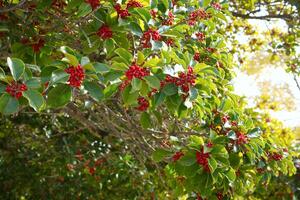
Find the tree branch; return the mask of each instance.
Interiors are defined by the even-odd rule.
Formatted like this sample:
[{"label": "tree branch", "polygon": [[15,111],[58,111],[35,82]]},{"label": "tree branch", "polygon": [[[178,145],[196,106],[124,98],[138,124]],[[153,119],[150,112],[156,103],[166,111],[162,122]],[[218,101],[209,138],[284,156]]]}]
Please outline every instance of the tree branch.
[{"label": "tree branch", "polygon": [[295,74],[294,75],[294,80],[296,84],[296,85],[300,92],[300,85]]},{"label": "tree branch", "polygon": [[25,4],[27,0],[22,0],[21,2],[13,6],[7,7],[0,9],[0,13],[3,13],[15,10],[16,9],[20,8]]},{"label": "tree branch", "polygon": [[289,20],[293,19],[292,15],[280,14],[269,15],[259,16],[252,16],[249,14],[243,14],[235,12],[232,12],[232,15],[236,17],[239,17],[245,19],[276,19],[274,18],[281,19],[291,19]]}]

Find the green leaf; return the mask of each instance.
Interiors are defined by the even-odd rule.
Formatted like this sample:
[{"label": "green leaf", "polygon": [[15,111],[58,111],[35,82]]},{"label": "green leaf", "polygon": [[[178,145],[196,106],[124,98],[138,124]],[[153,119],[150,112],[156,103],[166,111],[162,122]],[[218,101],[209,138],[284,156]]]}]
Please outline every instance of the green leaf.
[{"label": "green leaf", "polygon": [[56,108],[64,106],[70,102],[72,97],[72,91],[70,86],[64,84],[60,84],[50,90],[48,94],[47,105],[52,108]]},{"label": "green leaf", "polygon": [[155,57],[156,58],[152,58],[146,61],[144,65],[144,67],[157,67],[158,64],[161,60],[159,58]]},{"label": "green leaf", "polygon": [[137,36],[140,37],[143,35],[143,31],[142,30],[138,24],[134,22],[131,22],[128,27],[128,28],[132,33],[132,34]]},{"label": "green leaf", "polygon": [[166,10],[169,8],[169,1],[167,0],[162,0],[162,2]]},{"label": "green leaf", "polygon": [[107,53],[110,54],[114,49],[115,48],[113,39],[109,38],[111,39],[106,39],[104,42],[104,48],[105,48]]},{"label": "green leaf", "polygon": [[170,151],[163,149],[158,149],[154,151],[152,155],[153,160],[156,162],[161,162],[164,158],[172,155],[173,153]]},{"label": "green leaf", "polygon": [[146,76],[143,78],[151,88],[160,89],[160,80],[155,76]]},{"label": "green leaf", "polygon": [[32,78],[28,80],[27,79],[26,83],[25,83],[28,88],[37,89],[41,87],[41,84],[40,79],[36,78]]},{"label": "green leaf", "polygon": [[111,71],[110,70],[109,66],[108,65],[103,63],[97,63],[99,62],[95,63],[94,62],[94,67],[96,71],[96,73],[103,73]]},{"label": "green leaf", "polygon": [[144,54],[142,52],[138,51],[137,56],[137,64],[140,65],[144,62],[145,58]]},{"label": "green leaf", "polygon": [[190,145],[198,148],[204,144],[203,138],[199,136],[193,135],[192,135],[189,137]]},{"label": "green leaf", "polygon": [[135,11],[137,11],[142,18],[147,24],[151,18],[151,16],[148,10],[144,8],[136,8]]},{"label": "green leaf", "polygon": [[8,56],[7,60],[7,63],[10,69],[12,75],[15,81],[19,80],[21,76],[22,76],[25,70],[25,65],[23,61],[19,59],[15,58],[10,58]]},{"label": "green leaf", "polygon": [[23,96],[28,100],[29,104],[34,110],[38,112],[43,109],[44,105],[45,107],[45,102],[43,96],[38,92],[34,90],[30,90],[30,89],[28,90],[24,92],[23,91]]},{"label": "green leaf", "polygon": [[139,95],[139,93],[138,92],[130,93],[131,89],[130,85],[129,87],[128,85],[124,90],[122,94],[122,97],[124,104],[128,106],[128,105],[132,105],[137,104],[137,99]]},{"label": "green leaf", "polygon": [[154,107],[156,107],[160,105],[164,100],[166,96],[164,93],[160,92],[154,95]]},{"label": "green leaf", "polygon": [[144,129],[150,128],[151,126],[151,120],[150,116],[147,112],[143,112],[141,115],[140,121],[141,125]]},{"label": "green leaf", "polygon": [[82,57],[80,62],[81,66],[83,66],[89,63],[90,63],[90,62],[89,58],[84,56],[85,57]]},{"label": "green leaf", "polygon": [[262,133],[261,129],[259,128],[256,128],[252,129],[249,133],[248,131],[247,137],[251,138],[255,138],[260,136]]},{"label": "green leaf", "polygon": [[0,100],[0,112],[4,114],[11,114],[17,112],[19,107],[19,104],[17,99],[9,95],[10,94],[4,93],[6,94],[1,95]]},{"label": "green leaf", "polygon": [[175,84],[167,84],[163,87],[162,92],[168,96],[173,96],[171,95],[177,94],[178,90],[178,89]]},{"label": "green leaf", "polygon": [[84,3],[81,4],[78,9],[77,16],[78,18],[79,16],[79,18],[84,16],[91,12],[92,10],[91,6],[89,5],[91,4],[88,4],[84,2]]},{"label": "green leaf", "polygon": [[126,60],[128,62],[126,63],[131,63],[133,58],[131,54],[126,50],[123,48],[119,48],[115,50],[115,53]]},{"label": "green leaf", "polygon": [[210,4],[211,0],[203,0],[203,7],[206,7]]},{"label": "green leaf", "polygon": [[213,173],[217,167],[217,161],[212,157],[211,156],[208,160],[210,171],[211,169],[211,173]]},{"label": "green leaf", "polygon": [[102,88],[98,83],[93,81],[94,82],[90,82],[86,81],[84,83],[84,88],[87,90],[91,97],[97,101],[101,101],[104,97],[103,89]]},{"label": "green leaf", "polygon": [[224,174],[226,177],[230,182],[234,182],[234,181],[236,178],[236,174],[234,169],[230,168],[229,171],[228,171],[225,173]]},{"label": "green leaf", "polygon": [[5,74],[4,70],[0,67],[0,80],[5,80],[6,77]]},{"label": "green leaf", "polygon": [[140,79],[136,78],[134,78],[134,80],[133,78],[131,82],[132,88],[131,93],[137,91],[139,91],[142,87],[142,81]]},{"label": "green leaf", "polygon": [[230,109],[231,109],[232,105],[231,100],[227,98],[224,98],[222,101],[221,106],[220,104],[219,110],[221,110],[225,112]]},{"label": "green leaf", "polygon": [[49,84],[49,86],[51,86],[58,83],[66,83],[68,80],[70,76],[70,75],[63,70],[62,69],[58,69],[54,71],[53,70],[52,74]]},{"label": "green leaf", "polygon": [[79,64],[79,62],[77,58],[73,55],[68,53],[64,53],[65,57],[63,60],[67,62],[73,66],[78,66]]},{"label": "green leaf", "polygon": [[195,153],[189,152],[187,153],[179,160],[178,159],[178,163],[184,166],[190,166],[194,164],[195,162],[196,164],[196,158]]},{"label": "green leaf", "polygon": [[115,70],[125,71],[129,68],[128,67],[125,63],[120,63],[114,62],[111,67],[111,68]]}]

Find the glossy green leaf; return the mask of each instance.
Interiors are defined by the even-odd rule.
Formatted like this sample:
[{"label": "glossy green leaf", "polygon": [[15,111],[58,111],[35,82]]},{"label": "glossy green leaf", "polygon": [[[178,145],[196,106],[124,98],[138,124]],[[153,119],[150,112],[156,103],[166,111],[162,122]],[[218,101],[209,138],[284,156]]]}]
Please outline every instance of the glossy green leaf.
[{"label": "glossy green leaf", "polygon": [[72,91],[70,86],[68,85],[62,84],[58,84],[57,86],[53,88],[49,91],[47,101],[47,105],[52,108],[58,108],[64,106],[70,102],[72,97]]},{"label": "glossy green leaf", "polygon": [[101,101],[104,97],[103,89],[102,88],[98,83],[93,81],[91,82],[85,81],[84,83],[84,87],[88,92],[91,97],[95,100],[97,101]]},{"label": "glossy green leaf", "polygon": [[9,58],[8,56],[7,61],[7,63],[10,69],[12,75],[15,81],[19,80],[25,71],[25,65],[23,61],[19,59],[15,58]]},{"label": "glossy green leaf", "polygon": [[5,93],[1,95],[0,100],[0,112],[3,114],[12,114],[18,111],[19,105],[18,100],[17,100],[13,97],[6,93]]},{"label": "glossy green leaf", "polygon": [[29,89],[30,90],[28,90],[24,92],[23,91],[23,96],[28,100],[29,104],[34,110],[38,112],[42,110],[43,109],[45,105],[45,101],[43,97],[38,91]]},{"label": "glossy green leaf", "polygon": [[160,87],[160,80],[155,76],[147,76],[143,77],[143,78],[151,88],[159,89]]}]

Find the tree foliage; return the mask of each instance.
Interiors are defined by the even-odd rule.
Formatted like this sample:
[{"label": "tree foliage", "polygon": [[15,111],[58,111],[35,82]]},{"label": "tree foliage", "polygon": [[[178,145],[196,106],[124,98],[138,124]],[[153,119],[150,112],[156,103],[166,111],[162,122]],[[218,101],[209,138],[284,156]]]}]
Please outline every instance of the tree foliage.
[{"label": "tree foliage", "polygon": [[[21,1],[12,5],[2,1],[0,13],[3,20],[1,43],[1,48],[5,49],[0,70],[0,111],[3,115],[4,132],[2,141],[13,154],[5,154],[5,147],[0,159],[0,165],[3,170],[3,194],[5,198],[17,197],[46,199],[56,194],[59,198],[132,199],[137,198],[150,199],[175,198],[198,199],[225,199],[260,198],[266,196],[264,186],[269,186],[274,191],[282,185],[273,185],[280,179],[284,179],[297,173],[292,159],[298,155],[291,147],[290,134],[286,138],[276,132],[277,126],[267,125],[260,113],[245,108],[243,99],[233,93],[231,81],[234,76],[233,69],[235,65],[232,54],[228,49],[224,32],[231,15],[227,9],[229,5],[208,0],[198,1],[106,1],[80,0],[58,1]],[[283,198],[287,195],[293,195],[293,190],[289,188],[275,198]],[[11,175],[19,174],[17,181],[11,181]],[[24,125],[15,126],[16,131],[11,127],[20,120]],[[17,163],[14,168],[9,167],[13,162]],[[34,174],[32,180],[27,174]],[[20,135],[21,130],[26,134]]]}]

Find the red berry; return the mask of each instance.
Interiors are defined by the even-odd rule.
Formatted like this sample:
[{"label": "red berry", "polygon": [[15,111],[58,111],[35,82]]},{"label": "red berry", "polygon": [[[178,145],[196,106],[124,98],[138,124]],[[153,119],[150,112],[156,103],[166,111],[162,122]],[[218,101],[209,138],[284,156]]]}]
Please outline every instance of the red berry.
[{"label": "red berry", "polygon": [[11,84],[6,86],[6,92],[17,99],[19,99],[21,96],[22,98],[23,92],[27,90],[27,86],[24,84],[20,84],[16,82],[12,82]]},{"label": "red berry", "polygon": [[96,168],[94,167],[89,167],[89,171],[90,175],[94,175],[96,170]]},{"label": "red berry", "polygon": [[175,162],[181,158],[183,155],[184,157],[184,153],[180,151],[176,152],[172,157],[172,160]]},{"label": "red berry", "polygon": [[98,29],[97,34],[97,35],[103,39],[104,40],[111,38],[112,38],[113,33],[109,26],[105,25],[104,25]]},{"label": "red berry", "polygon": [[90,5],[94,11],[100,4],[100,1],[98,0],[85,0],[86,3],[90,4]]},{"label": "red berry", "polygon": [[32,44],[32,48],[35,53],[39,53],[41,48],[44,46],[45,42],[43,39],[39,39],[37,43]]},{"label": "red berry", "polygon": [[116,4],[114,7],[117,12],[119,18],[120,17],[123,19],[128,18],[126,17],[130,16],[130,14],[127,9],[122,9],[120,4]]},{"label": "red berry", "polygon": [[84,79],[85,75],[84,69],[80,66],[82,65],[78,65],[77,67],[71,66],[66,69],[65,70],[66,73],[70,74],[69,81],[68,79],[68,84],[73,87],[80,87]]},{"label": "red berry", "polygon": [[150,9],[150,13],[153,19],[155,19],[157,16],[157,11],[156,11],[152,9],[151,11]]},{"label": "red berry", "polygon": [[126,9],[132,8],[143,7],[143,6],[139,1],[133,0],[129,0],[129,2],[128,2],[126,7],[128,8]]},{"label": "red berry", "polygon": [[135,108],[140,111],[144,111],[148,109],[149,105],[149,101],[143,97],[139,97],[138,100],[138,102],[139,106]]},{"label": "red berry", "polygon": [[210,154],[208,153],[204,153],[204,149],[202,146],[201,150],[196,152],[196,159],[198,164],[201,165],[206,172],[210,172],[210,169],[208,164],[208,160],[210,156]]},{"label": "red berry", "polygon": [[200,32],[196,33],[196,36],[199,42],[200,40],[200,42],[204,41],[205,37],[205,34],[203,32]]},{"label": "red berry", "polygon": [[195,58],[193,59],[199,62],[200,62],[200,53],[195,53],[193,58]]},{"label": "red berry", "polygon": [[147,30],[149,31],[144,32],[141,40],[141,43],[144,48],[150,48],[151,46],[150,40],[153,39],[151,40],[157,41],[161,40],[161,37],[158,31],[150,28],[150,29]]},{"label": "red berry", "polygon": [[217,2],[213,2],[212,4],[211,2],[211,6],[217,10],[222,10],[222,6],[218,3]]},{"label": "red berry", "polygon": [[242,133],[241,132],[237,132],[236,134],[237,140],[237,144],[239,145],[248,143],[248,137]]},{"label": "red berry", "polygon": [[166,25],[170,26],[173,25],[174,20],[174,16],[172,12],[173,11],[169,11],[168,16],[168,18],[162,22],[162,25]]}]

